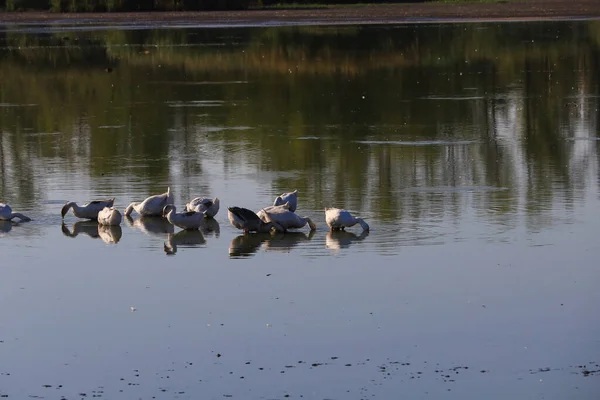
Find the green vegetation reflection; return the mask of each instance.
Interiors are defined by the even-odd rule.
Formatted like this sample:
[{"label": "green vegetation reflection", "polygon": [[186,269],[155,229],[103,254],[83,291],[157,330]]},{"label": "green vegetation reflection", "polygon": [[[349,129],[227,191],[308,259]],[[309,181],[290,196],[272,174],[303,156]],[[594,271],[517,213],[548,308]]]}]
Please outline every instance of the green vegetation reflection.
[{"label": "green vegetation reflection", "polygon": [[571,138],[586,135],[594,139],[597,135],[600,45],[600,22],[481,24],[367,27],[320,27],[151,30],[29,33],[5,31],[0,34],[0,129],[0,161],[2,165],[0,195],[35,196],[36,167],[32,160],[66,159],[67,169],[87,167],[91,176],[131,174],[146,182],[158,178],[166,181],[175,162],[187,175],[202,174],[202,159],[216,159],[228,171],[248,167],[275,173],[274,184],[280,190],[296,188],[307,195],[307,206],[318,208],[335,200],[353,209],[369,209],[383,219],[405,214],[418,217],[423,213],[442,213],[461,208],[458,194],[411,190],[415,188],[475,188],[482,208],[498,217],[524,207],[532,215],[543,212],[553,200],[558,185],[572,199],[585,185],[585,166],[578,159],[597,156],[597,145],[583,147]]}]

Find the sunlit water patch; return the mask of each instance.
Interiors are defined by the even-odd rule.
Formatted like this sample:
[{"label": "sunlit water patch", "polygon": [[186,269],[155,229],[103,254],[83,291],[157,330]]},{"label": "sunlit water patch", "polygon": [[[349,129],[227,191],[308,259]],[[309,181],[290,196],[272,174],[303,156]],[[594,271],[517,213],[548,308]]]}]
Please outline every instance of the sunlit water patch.
[{"label": "sunlit water patch", "polygon": [[380,145],[403,146],[453,146],[468,145],[477,144],[480,142],[473,140],[425,140],[405,141],[385,140],[381,141],[377,140],[365,140],[361,141],[356,141],[356,143],[372,145]]},{"label": "sunlit water patch", "polygon": [[219,100],[196,100],[192,101],[185,102],[181,101],[169,101],[165,103],[170,107],[174,108],[183,107],[217,107],[221,106],[226,102]]}]

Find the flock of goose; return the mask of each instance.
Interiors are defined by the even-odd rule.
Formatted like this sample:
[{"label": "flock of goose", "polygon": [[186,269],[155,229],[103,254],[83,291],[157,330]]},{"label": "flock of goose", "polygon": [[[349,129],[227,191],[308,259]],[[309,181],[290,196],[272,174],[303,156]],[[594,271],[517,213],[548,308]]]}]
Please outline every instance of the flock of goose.
[{"label": "flock of goose", "polygon": [[[298,190],[292,192],[284,193],[276,198],[272,206],[264,207],[256,213],[248,209],[240,207],[228,207],[228,218],[231,224],[245,233],[256,232],[262,233],[277,232],[285,232],[290,229],[299,229],[308,224],[312,232],[316,229],[316,224],[308,217],[301,217],[295,213],[298,202]],[[133,202],[124,211],[125,216],[130,216],[134,210],[141,216],[163,216],[172,224],[186,230],[199,230],[205,223],[205,218],[214,218],[219,210],[219,198],[211,199],[198,197],[186,204],[184,212],[178,213],[174,201],[172,192],[169,187],[165,193],[151,196],[140,202]],[[100,226],[119,226],[122,221],[122,213],[113,206],[115,198],[101,200],[95,200],[80,206],[74,202],[68,202],[62,207],[61,214],[63,220],[70,209],[77,218],[97,221]],[[331,231],[341,230],[359,224],[365,232],[369,230],[368,224],[360,218],[353,217],[348,211],[337,208],[325,208],[325,220]],[[10,221],[17,217],[22,223],[32,219],[20,213],[13,213],[9,205],[0,203],[0,221]]]}]

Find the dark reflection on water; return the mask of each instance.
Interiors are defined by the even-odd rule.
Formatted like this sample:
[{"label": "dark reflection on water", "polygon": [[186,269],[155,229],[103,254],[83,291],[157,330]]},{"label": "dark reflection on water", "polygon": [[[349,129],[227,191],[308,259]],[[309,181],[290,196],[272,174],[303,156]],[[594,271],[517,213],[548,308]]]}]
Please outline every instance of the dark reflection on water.
[{"label": "dark reflection on water", "polygon": [[75,238],[82,234],[94,239],[99,238],[108,244],[114,244],[118,243],[122,236],[122,230],[120,226],[101,226],[95,221],[76,221],[70,229],[65,223],[61,223],[61,230],[64,236]]},{"label": "dark reflection on water", "polygon": [[169,223],[167,219],[162,217],[148,216],[142,216],[135,219],[130,216],[125,216],[124,220],[129,226],[134,228],[144,233],[149,235],[153,235],[161,237],[166,237],[166,234],[173,234],[175,230],[174,226]]},{"label": "dark reflection on water", "polygon": [[11,231],[13,227],[13,222],[11,221],[0,221],[0,233],[7,233]]},{"label": "dark reflection on water", "polygon": [[64,222],[61,226],[61,229],[64,235],[71,238],[75,238],[82,234],[94,239],[99,238],[99,227],[97,221],[79,221],[74,223],[70,229]]},{"label": "dark reflection on water", "polygon": [[253,255],[261,248],[267,251],[272,251],[289,252],[294,248],[301,244],[311,241],[316,232],[312,231],[306,233],[293,231],[289,231],[285,233],[278,233],[270,234],[266,233],[256,234],[245,234],[235,237],[231,242],[229,246],[229,254],[231,258],[241,258]]},{"label": "dark reflection on water", "polygon": [[167,234],[167,239],[164,244],[164,250],[167,255],[174,255],[177,253],[178,247],[184,248],[187,247],[198,247],[206,243],[206,241],[202,233],[198,230],[183,230],[173,234]]},{"label": "dark reflection on water", "polygon": [[229,246],[229,256],[233,258],[237,258],[250,256],[257,252],[261,245],[270,238],[270,234],[266,233],[257,233],[253,234],[245,234],[237,236],[232,240]]},{"label": "dark reflection on water", "polygon": [[220,234],[220,225],[218,221],[213,218],[205,218],[204,223],[204,224],[201,228],[201,232],[206,236],[210,236],[212,237],[219,238]]},{"label": "dark reflection on water", "polygon": [[328,249],[337,250],[345,248],[348,248],[351,244],[359,242],[365,239],[369,235],[370,231],[363,231],[360,235],[347,231],[331,231],[327,233],[326,240],[326,246]]}]

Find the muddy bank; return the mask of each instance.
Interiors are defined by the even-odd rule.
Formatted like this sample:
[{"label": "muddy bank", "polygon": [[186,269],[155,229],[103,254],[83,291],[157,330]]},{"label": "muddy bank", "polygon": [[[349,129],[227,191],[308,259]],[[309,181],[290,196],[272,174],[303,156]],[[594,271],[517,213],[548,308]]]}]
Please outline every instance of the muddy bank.
[{"label": "muddy bank", "polygon": [[83,24],[89,25],[108,24],[170,26],[179,25],[226,26],[253,26],[327,24],[385,24],[415,22],[426,22],[531,20],[562,19],[593,19],[600,18],[600,9],[597,0],[525,0],[516,2],[488,4],[484,3],[454,4],[423,3],[378,5],[323,9],[226,11],[212,12],[151,12],[129,13],[75,13],[63,14],[43,12],[0,13],[0,24],[38,23]]}]

